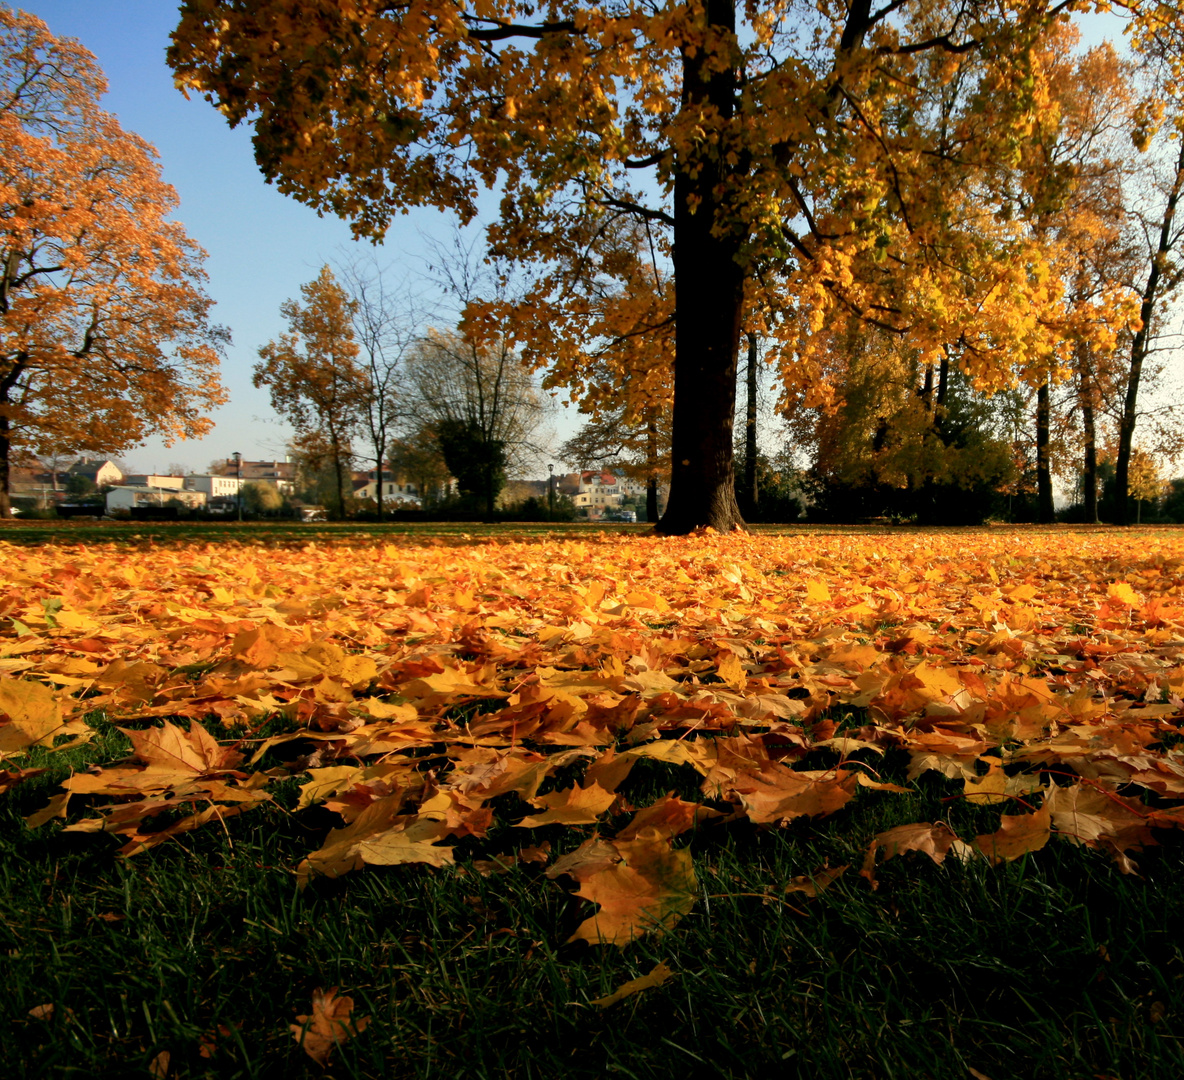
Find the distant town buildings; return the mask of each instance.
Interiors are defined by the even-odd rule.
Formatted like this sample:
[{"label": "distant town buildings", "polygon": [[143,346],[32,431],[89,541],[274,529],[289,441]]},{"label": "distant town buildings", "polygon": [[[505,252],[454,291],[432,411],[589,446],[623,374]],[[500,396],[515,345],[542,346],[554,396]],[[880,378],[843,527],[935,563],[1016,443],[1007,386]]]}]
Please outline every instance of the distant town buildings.
[{"label": "distant town buildings", "polygon": [[[84,457],[72,463],[54,468],[34,462],[11,469],[11,490],[15,500],[29,509],[61,507],[84,513],[87,505],[99,512],[124,512],[151,507],[171,507],[233,514],[245,484],[273,484],[281,496],[291,499],[296,494],[297,468],[291,461],[235,461],[234,457],[212,463],[208,472],[183,475],[150,473],[126,474],[110,459]],[[579,514],[592,520],[611,520],[632,511],[623,504],[645,498],[645,486],[606,470],[584,470],[536,480],[509,480],[498,502],[504,508],[512,508],[531,498],[544,505],[550,497],[570,499]],[[380,474],[372,469],[351,473],[352,495],[363,509],[381,493],[384,506],[392,510],[418,510],[424,505],[425,493],[402,473],[386,469]],[[430,507],[456,489],[451,479],[426,496]]]},{"label": "distant town buildings", "polygon": [[244,482],[263,481],[274,483],[282,495],[294,494],[296,481],[296,464],[286,461],[252,461],[244,460],[237,462],[231,457],[222,462],[211,464],[210,475],[225,477],[240,477]]},{"label": "distant town buildings", "polygon": [[405,477],[390,471],[383,471],[380,481],[376,470],[353,472],[353,494],[356,499],[376,501],[380,488],[383,501],[387,506],[418,507],[421,501],[421,494],[414,483],[408,482]]}]

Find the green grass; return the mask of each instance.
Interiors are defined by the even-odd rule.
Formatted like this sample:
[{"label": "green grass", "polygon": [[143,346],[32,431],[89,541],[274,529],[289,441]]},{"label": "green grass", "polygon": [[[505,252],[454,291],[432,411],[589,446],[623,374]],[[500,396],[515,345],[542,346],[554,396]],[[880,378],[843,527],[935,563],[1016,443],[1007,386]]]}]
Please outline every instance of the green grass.
[{"label": "green grass", "polygon": [[477,540],[507,538],[534,540],[551,538],[584,539],[601,534],[645,534],[652,527],[644,524],[604,523],[568,523],[396,522],[392,523],[324,522],[303,523],[291,521],[261,522],[132,522],[20,521],[0,521],[0,542],[34,545],[50,543],[260,543],[269,544],[366,542],[387,537],[417,539],[461,545]]},{"label": "green grass", "polygon": [[[280,545],[303,543],[362,543],[388,538],[463,546],[475,541],[512,540],[543,542],[550,540],[586,540],[602,535],[646,535],[653,530],[647,523],[631,524],[612,522],[498,523],[441,521],[388,523],[264,521],[240,523],[235,521],[201,522],[42,521],[41,520],[0,520],[0,542],[25,545],[111,543],[132,545],[170,543],[258,543]],[[782,525],[751,525],[749,529],[755,535],[793,535],[810,536],[918,533],[927,535],[952,533],[965,534],[969,530],[959,527],[878,526],[793,523]],[[1095,537],[1103,526],[1061,526],[1005,525],[981,527],[997,531],[1021,529],[1025,534],[1055,533],[1060,534],[1085,533]],[[1179,526],[1140,526],[1140,535],[1179,530]],[[1118,535],[1129,536],[1133,529],[1116,530]]]},{"label": "green grass", "polygon": [[[6,1077],[146,1077],[149,1061],[166,1049],[174,1077],[320,1076],[287,1029],[318,987],[337,986],[371,1022],[364,1034],[336,1050],[327,1073],[334,1077],[968,1077],[971,1066],[993,1080],[1008,1078],[1177,1077],[1184,1074],[1179,1018],[1184,1015],[1184,956],[1181,951],[1183,846],[1173,840],[1141,857],[1144,878],[1122,877],[1104,856],[1059,842],[1001,869],[908,857],[883,863],[876,892],[856,872],[871,835],[898,823],[944,817],[964,837],[993,826],[998,811],[944,799],[954,788],[931,773],[906,797],[863,790],[848,808],[826,821],[765,832],[746,825],[703,830],[689,839],[702,893],[694,909],[671,933],[620,949],[563,944],[587,909],[535,867],[488,878],[456,869],[370,868],[297,891],[291,868],[320,842],[331,818],[321,809],[294,816],[277,804],[121,862],[105,836],[64,833],[56,823],[32,833],[21,822],[70,769],[121,757],[128,744],[100,719],[98,740],[69,754],[37,754],[52,771],[17,788],[0,801],[0,938],[5,992],[0,998],[0,1055]],[[643,760],[622,789],[639,804],[669,790],[695,791],[695,773]],[[555,828],[530,832],[497,825],[481,849],[496,853],[546,839],[568,851],[593,830]],[[677,972],[675,979],[603,1012],[586,1004],[663,960]],[[781,896],[788,878],[817,869],[826,860],[852,868],[818,900]],[[30,1019],[29,1009],[53,1002],[52,1021]],[[890,756],[883,775],[899,779],[905,759]],[[295,804],[295,782],[284,782],[280,803]],[[217,1033],[212,1057],[199,1052],[208,1033]]]}]

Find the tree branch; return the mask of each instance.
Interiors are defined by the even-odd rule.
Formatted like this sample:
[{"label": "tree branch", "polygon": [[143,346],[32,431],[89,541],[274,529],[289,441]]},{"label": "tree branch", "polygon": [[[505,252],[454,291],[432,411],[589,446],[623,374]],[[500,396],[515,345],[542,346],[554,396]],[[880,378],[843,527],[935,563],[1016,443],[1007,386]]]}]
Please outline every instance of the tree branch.
[{"label": "tree branch", "polygon": [[552,34],[581,34],[573,20],[563,20],[535,25],[510,24],[462,12],[461,16],[467,23],[494,23],[492,27],[469,26],[468,37],[472,40],[487,42],[505,40],[517,37],[540,39]]},{"label": "tree branch", "polygon": [[675,223],[672,216],[663,211],[651,209],[632,202],[611,197],[604,197],[594,200],[602,205],[614,207],[632,214],[648,221],[659,221],[669,226],[673,227]]}]

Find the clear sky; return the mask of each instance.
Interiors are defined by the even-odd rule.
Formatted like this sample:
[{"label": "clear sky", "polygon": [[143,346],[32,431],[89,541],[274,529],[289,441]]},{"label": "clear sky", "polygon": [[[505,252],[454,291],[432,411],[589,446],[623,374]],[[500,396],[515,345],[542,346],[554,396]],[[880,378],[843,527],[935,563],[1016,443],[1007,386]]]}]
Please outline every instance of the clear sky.
[{"label": "clear sky", "polygon": [[299,297],[299,286],[315,277],[324,262],[339,263],[353,254],[374,255],[397,277],[422,275],[427,234],[447,239],[453,220],[428,210],[396,220],[382,249],[353,242],[347,224],[333,217],[323,218],[265,183],[254,162],[248,128],[233,130],[210,104],[197,98],[188,101],[174,87],[164,54],[177,19],[177,4],[161,0],[16,0],[10,5],[38,15],[56,35],[75,38],[95,55],[110,84],[103,106],[118,117],[122,126],[146,139],[158,150],[164,178],[180,193],[181,205],[177,215],[191,237],[207,251],[208,292],[216,302],[212,319],[230,328],[234,340],[223,363],[223,378],[231,401],[212,416],[217,424],[208,438],[165,445],[156,438],[122,456],[138,470],[164,471],[171,462],[203,472],[212,460],[240,451],[247,459],[282,458],[289,431],[273,414],[266,392],[250,385],[258,348],[287,329],[279,310],[283,300]]}]

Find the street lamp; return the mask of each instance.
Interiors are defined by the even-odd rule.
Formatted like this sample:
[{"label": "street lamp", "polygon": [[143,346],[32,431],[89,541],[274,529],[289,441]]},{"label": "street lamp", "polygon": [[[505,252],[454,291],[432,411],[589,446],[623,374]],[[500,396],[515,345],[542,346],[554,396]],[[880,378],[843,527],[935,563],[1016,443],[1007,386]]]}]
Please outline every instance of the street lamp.
[{"label": "street lamp", "polygon": [[554,477],[553,473],[554,467],[553,463],[548,465],[549,472],[548,493],[549,520],[553,520],[554,514]]},{"label": "street lamp", "polygon": [[241,466],[242,456],[240,452],[234,452],[233,455],[236,467],[236,476],[237,480],[236,493],[237,512],[238,520],[241,523],[243,519],[243,508],[241,478]]}]

